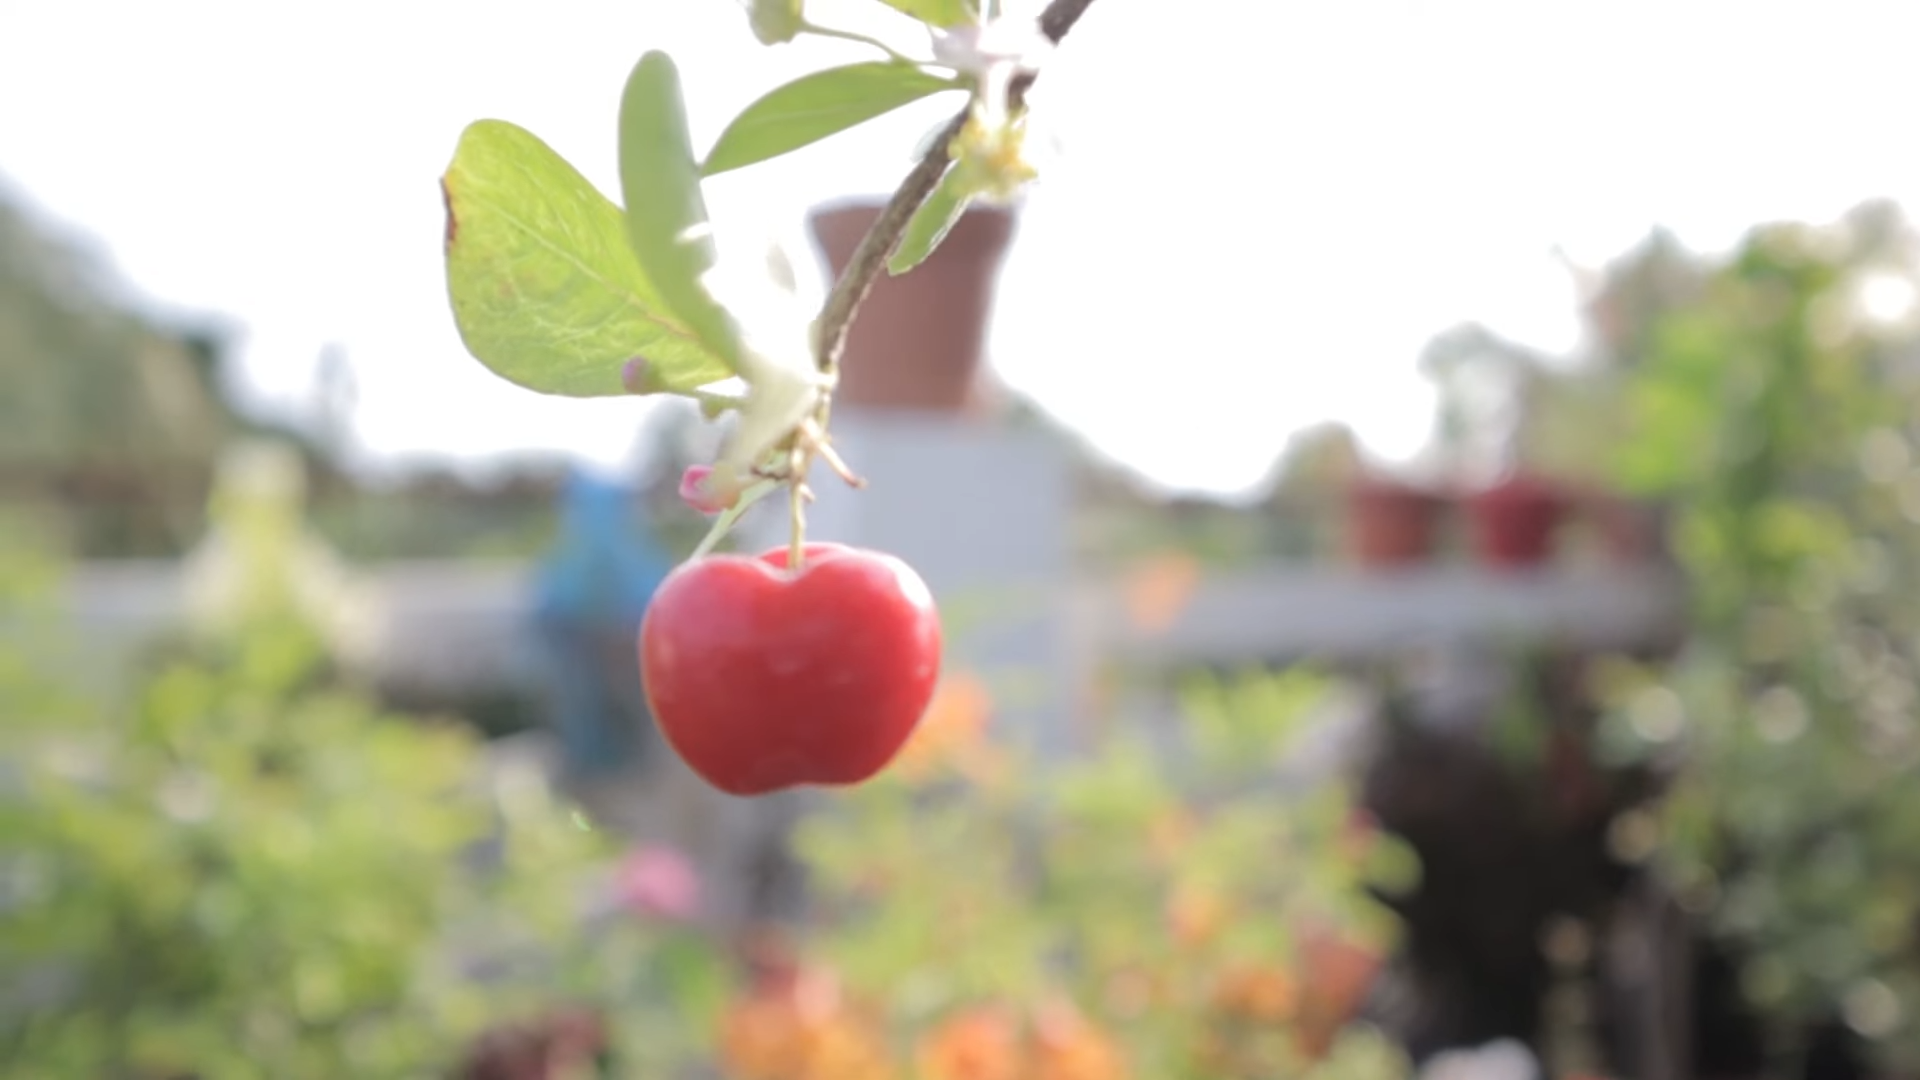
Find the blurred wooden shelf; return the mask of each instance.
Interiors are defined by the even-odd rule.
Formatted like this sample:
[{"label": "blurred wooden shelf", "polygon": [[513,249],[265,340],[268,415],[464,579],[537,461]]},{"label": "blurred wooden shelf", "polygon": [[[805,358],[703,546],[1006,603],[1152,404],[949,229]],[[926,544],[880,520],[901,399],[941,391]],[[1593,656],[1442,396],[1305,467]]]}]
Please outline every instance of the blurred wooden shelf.
[{"label": "blurred wooden shelf", "polygon": [[1311,655],[1362,658],[1433,646],[1541,642],[1596,649],[1631,649],[1669,641],[1685,627],[1685,584],[1676,570],[1659,566],[1640,568],[1557,567],[1525,572],[1498,572],[1471,565],[1437,565],[1393,571],[1366,571],[1336,566],[1295,564],[1203,577],[1173,622],[1158,633],[1138,628],[1127,618],[1117,588],[1094,588],[1081,595],[1083,626],[1103,628],[1103,654],[1116,661],[1162,665],[1274,662]]},{"label": "blurred wooden shelf", "polygon": [[[1279,662],[1308,656],[1357,659],[1434,646],[1548,641],[1596,649],[1636,648],[1671,640],[1685,627],[1684,583],[1672,569],[1556,568],[1533,573],[1498,573],[1471,566],[1436,566],[1387,573],[1300,563],[1203,577],[1169,625],[1157,630],[1140,627],[1129,617],[1120,585],[1105,580],[1062,585],[1051,601],[1065,605],[1079,655],[1130,667],[1223,666]],[[538,668],[529,619],[530,567],[520,562],[435,562],[388,563],[362,571],[374,604],[366,674],[379,684],[435,691],[459,691],[525,683]],[[86,563],[71,576],[67,595],[76,630],[95,646],[110,651],[132,648],[166,625],[181,608],[176,565],[162,562]]]}]

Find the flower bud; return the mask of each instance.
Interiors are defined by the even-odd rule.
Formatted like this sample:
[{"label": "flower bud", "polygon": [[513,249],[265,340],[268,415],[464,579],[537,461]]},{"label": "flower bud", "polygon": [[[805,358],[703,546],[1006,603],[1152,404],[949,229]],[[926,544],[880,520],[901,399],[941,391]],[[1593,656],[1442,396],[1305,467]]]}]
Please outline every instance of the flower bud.
[{"label": "flower bud", "polygon": [[748,0],[750,24],[757,39],[765,46],[790,42],[797,36],[804,24],[803,0]]},{"label": "flower bud", "polygon": [[738,485],[726,482],[726,473],[716,474],[714,467],[706,465],[691,465],[683,474],[678,489],[679,496],[687,505],[708,516],[718,515],[737,504],[740,493]]},{"label": "flower bud", "polygon": [[972,195],[994,202],[1008,202],[1029,182],[1036,178],[1037,172],[1024,154],[1025,129],[1024,118],[1000,123],[991,122],[977,107],[949,148],[961,183]]}]

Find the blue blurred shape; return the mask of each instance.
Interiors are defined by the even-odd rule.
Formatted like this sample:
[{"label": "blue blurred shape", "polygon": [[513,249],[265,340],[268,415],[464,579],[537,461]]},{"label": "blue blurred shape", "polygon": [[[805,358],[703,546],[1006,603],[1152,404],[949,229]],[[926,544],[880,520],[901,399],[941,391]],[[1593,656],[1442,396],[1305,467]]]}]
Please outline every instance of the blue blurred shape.
[{"label": "blue blurred shape", "polygon": [[534,577],[534,632],[542,650],[551,715],[567,772],[573,776],[612,772],[644,764],[652,730],[638,668],[636,634],[647,604],[673,564],[647,527],[633,488],[577,470],[570,472],[561,495],[558,541],[539,563]]}]

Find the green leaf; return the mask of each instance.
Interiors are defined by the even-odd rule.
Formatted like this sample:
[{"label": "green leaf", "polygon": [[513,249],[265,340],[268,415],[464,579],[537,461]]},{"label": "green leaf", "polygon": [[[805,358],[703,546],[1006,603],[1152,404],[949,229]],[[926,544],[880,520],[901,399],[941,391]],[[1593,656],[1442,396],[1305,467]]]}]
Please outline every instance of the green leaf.
[{"label": "green leaf", "polygon": [[950,167],[941,182],[910,219],[888,264],[889,275],[903,275],[929,257],[963,215],[972,198],[960,170]]},{"label": "green leaf", "polygon": [[977,5],[970,0],[880,0],[890,7],[932,26],[946,28],[978,20]]},{"label": "green leaf", "polygon": [[701,188],[699,168],[691,147],[677,69],[665,52],[649,51],[637,62],[624,89],[619,120],[619,155],[628,237],[638,261],[670,308],[699,339],[731,365],[737,365],[740,350],[739,331],[732,318],[700,280],[713,267],[716,256]]},{"label": "green leaf", "polygon": [[534,134],[505,121],[481,120],[466,128],[441,184],[447,210],[445,252],[450,300],[463,342],[475,357],[500,377],[541,393],[578,397],[622,395],[621,366],[628,357],[644,355],[663,389],[683,391],[728,377],[733,370],[674,317],[625,242],[622,211]]},{"label": "green leaf", "polygon": [[720,135],[705,161],[702,172],[709,177],[792,152],[940,91],[961,88],[957,81],[930,74],[911,64],[888,61],[875,61],[852,64],[812,73],[778,87],[747,106]]}]

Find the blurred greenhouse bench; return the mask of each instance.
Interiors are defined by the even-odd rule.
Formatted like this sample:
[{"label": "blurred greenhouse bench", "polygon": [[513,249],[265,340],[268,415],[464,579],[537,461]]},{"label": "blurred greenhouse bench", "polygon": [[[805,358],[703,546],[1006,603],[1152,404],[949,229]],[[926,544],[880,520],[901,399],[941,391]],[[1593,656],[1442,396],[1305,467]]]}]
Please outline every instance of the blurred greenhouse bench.
[{"label": "blurred greenhouse bench", "polygon": [[[1683,594],[1678,581],[1664,572],[1566,568],[1531,576],[1499,576],[1465,566],[1439,566],[1381,575],[1308,564],[1276,564],[1249,572],[1192,575],[1193,567],[1170,566],[1153,603],[1143,603],[1140,577],[1071,578],[1061,586],[979,598],[963,589],[944,603],[957,652],[966,648],[963,627],[989,608],[1015,623],[1040,623],[1043,633],[1003,642],[1010,653],[1051,644],[1057,665],[1037,674],[1069,697],[1102,668],[1149,676],[1122,697],[1096,705],[1170,735],[1179,710],[1171,680],[1152,677],[1197,667],[1238,668],[1306,658],[1365,659],[1400,652],[1492,652],[1518,638],[1600,649],[1631,648],[1668,641],[1681,625]],[[361,607],[353,650],[358,676],[393,695],[461,700],[492,691],[532,688],[543,676],[536,632],[534,565],[522,562],[394,562],[356,568],[348,587]],[[713,798],[670,756],[659,762],[661,784],[634,784],[621,777],[576,791],[593,814],[627,835],[674,843],[693,853],[729,906],[715,917],[739,918],[739,904],[789,903],[782,874],[783,834],[803,804],[788,799],[749,804]],[[69,609],[94,654],[126,658],[180,614],[188,597],[178,565],[170,562],[82,563],[69,574]],[[551,731],[536,730],[493,744],[488,767],[547,773],[557,750]],[[1322,762],[1345,756],[1360,718],[1344,705],[1325,717],[1304,756]],[[1078,726],[1080,718],[1047,707],[1016,715],[995,690],[995,721],[1026,737]]]},{"label": "blurred greenhouse bench", "polygon": [[[1193,582],[1166,620],[1151,626],[1132,616],[1123,579],[1080,580],[1020,599],[1063,613],[1078,656],[1131,669],[1279,663],[1305,657],[1360,659],[1412,649],[1530,641],[1593,649],[1632,649],[1673,639],[1683,627],[1685,600],[1681,579],[1668,569],[1564,568],[1529,574],[1504,574],[1467,566],[1439,566],[1384,573],[1308,564],[1279,564],[1250,571],[1204,575]],[[396,562],[362,569],[359,575],[371,608],[365,620],[367,638],[356,649],[365,676],[382,686],[454,690],[525,684],[538,673],[532,636],[532,566],[521,562]],[[180,609],[183,591],[177,565],[169,562],[94,562],[75,568],[67,593],[76,628],[98,649],[126,654],[168,623]]]}]

